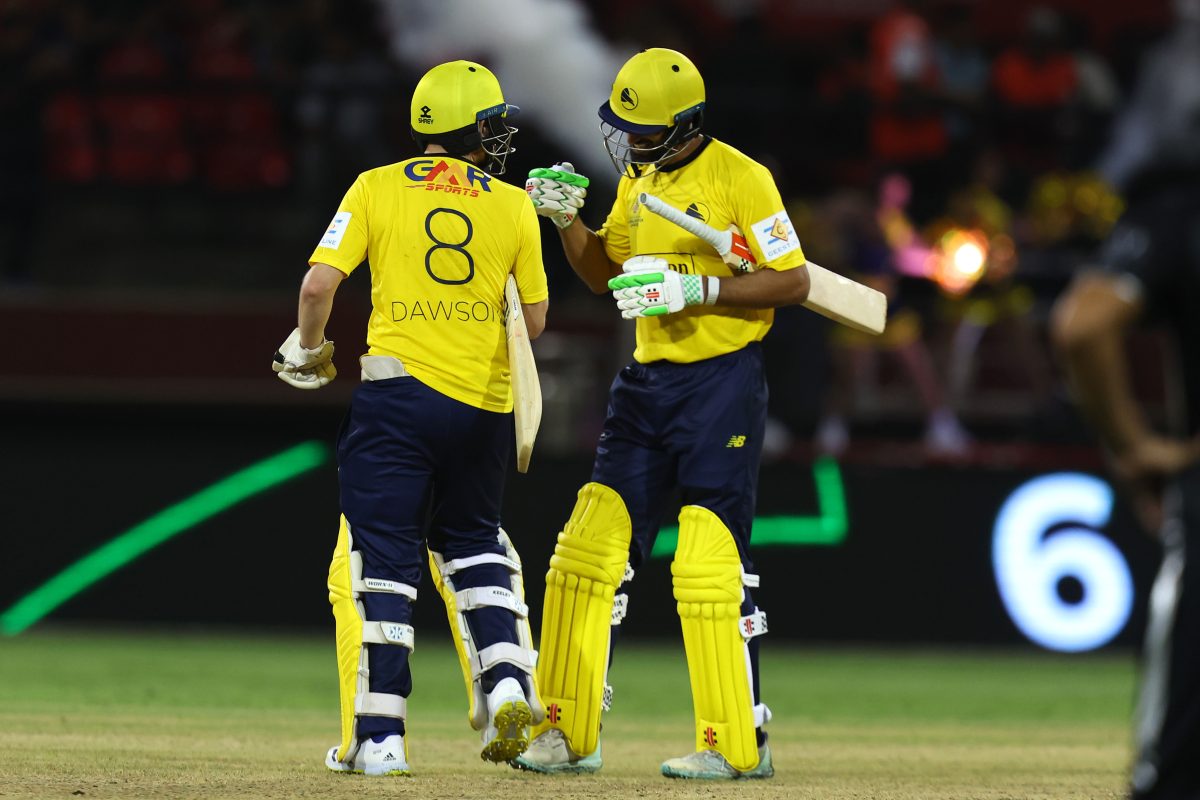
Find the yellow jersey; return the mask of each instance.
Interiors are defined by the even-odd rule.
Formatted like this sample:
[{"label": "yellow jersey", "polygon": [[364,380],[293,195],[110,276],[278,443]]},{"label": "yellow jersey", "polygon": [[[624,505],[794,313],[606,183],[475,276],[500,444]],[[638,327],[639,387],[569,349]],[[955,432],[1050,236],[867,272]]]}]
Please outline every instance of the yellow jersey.
[{"label": "yellow jersey", "polygon": [[469,162],[443,154],[430,154],[362,173],[348,191],[308,263],[325,263],[349,275],[365,258],[370,264],[373,307],[367,334],[368,354],[397,357],[413,377],[446,396],[484,410],[504,413],[512,410],[503,307],[506,276],[514,273],[523,304],[537,303],[548,297],[537,216],[524,190],[502,182]]},{"label": "yellow jersey", "polygon": [[[759,267],[785,271],[806,264],[800,244],[769,170],[725,143],[706,137],[699,149],[682,162],[653,170],[638,178],[621,177],[613,208],[598,234],[611,261],[619,264],[636,255],[650,255],[664,258],[672,269],[681,273],[733,277],[733,272],[709,244],[665,219],[641,208],[636,197],[644,191],[721,231],[735,223],[746,238]],[[722,308],[694,305],[676,313],[636,319],[635,360],[644,364],[662,359],[683,364],[734,352],[764,337],[773,323],[774,309]]]}]

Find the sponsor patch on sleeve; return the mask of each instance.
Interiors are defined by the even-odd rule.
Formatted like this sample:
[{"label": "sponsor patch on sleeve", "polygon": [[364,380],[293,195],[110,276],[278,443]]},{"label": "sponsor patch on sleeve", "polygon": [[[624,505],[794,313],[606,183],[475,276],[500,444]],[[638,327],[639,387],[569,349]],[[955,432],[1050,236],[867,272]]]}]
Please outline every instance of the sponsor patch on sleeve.
[{"label": "sponsor patch on sleeve", "polygon": [[787,253],[800,248],[800,244],[792,223],[785,210],[781,210],[753,224],[753,232],[763,254],[764,261],[769,262]]},{"label": "sponsor patch on sleeve", "polygon": [[333,218],[319,244],[320,247],[331,249],[338,249],[348,226],[349,221],[352,216],[352,212],[339,211]]}]

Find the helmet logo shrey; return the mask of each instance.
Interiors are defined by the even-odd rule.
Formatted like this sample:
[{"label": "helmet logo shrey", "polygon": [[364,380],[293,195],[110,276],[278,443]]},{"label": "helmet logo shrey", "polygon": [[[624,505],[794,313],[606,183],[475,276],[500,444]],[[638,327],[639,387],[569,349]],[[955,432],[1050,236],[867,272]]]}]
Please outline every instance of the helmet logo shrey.
[{"label": "helmet logo shrey", "polygon": [[630,110],[636,109],[638,105],[638,93],[631,87],[624,87],[620,94],[620,102],[623,108]]},{"label": "helmet logo shrey", "polygon": [[419,109],[421,112],[418,119],[418,124],[432,124],[433,120],[430,114],[431,106],[425,105]]}]

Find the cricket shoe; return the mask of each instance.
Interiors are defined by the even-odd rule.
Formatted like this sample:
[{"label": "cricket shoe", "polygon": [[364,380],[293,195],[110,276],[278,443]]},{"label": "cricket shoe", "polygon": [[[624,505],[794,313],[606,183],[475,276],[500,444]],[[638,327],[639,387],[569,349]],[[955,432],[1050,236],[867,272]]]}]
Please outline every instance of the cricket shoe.
[{"label": "cricket shoe", "polygon": [[546,774],[575,774],[594,773],[601,769],[602,763],[601,749],[598,743],[596,751],[584,757],[577,756],[571,749],[563,732],[555,728],[551,728],[540,734],[532,741],[525,753],[510,762],[511,766],[517,769]]},{"label": "cricket shoe", "polygon": [[499,763],[506,763],[521,755],[529,747],[530,727],[532,720],[532,712],[520,683],[513,678],[505,678],[499,681],[487,697],[489,721],[482,733],[483,746],[480,757],[484,760]]},{"label": "cricket shoe", "polygon": [[325,762],[327,768],[334,772],[364,774],[368,776],[411,776],[411,771],[407,762],[403,734],[390,734],[377,743],[371,738],[362,739],[351,763],[337,761],[338,746],[331,748],[327,755]]},{"label": "cricket shoe", "polygon": [[745,772],[735,769],[719,752],[712,750],[703,750],[665,761],[661,767],[662,775],[672,778],[714,780],[765,779],[775,775],[769,746],[765,744],[759,748],[759,764],[754,768]]}]

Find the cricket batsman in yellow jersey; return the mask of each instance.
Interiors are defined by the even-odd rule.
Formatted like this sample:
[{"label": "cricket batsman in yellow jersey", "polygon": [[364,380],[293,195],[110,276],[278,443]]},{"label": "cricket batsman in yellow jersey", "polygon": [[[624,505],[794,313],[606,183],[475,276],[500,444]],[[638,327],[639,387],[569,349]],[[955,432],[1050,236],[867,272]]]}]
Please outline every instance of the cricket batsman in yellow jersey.
[{"label": "cricket batsman in yellow jersey", "polygon": [[338,284],[366,259],[370,266],[373,305],[358,385],[337,443],[342,521],[327,583],[335,622],[341,705],[341,738],[325,758],[329,770],[377,775],[408,775],[405,722],[414,634],[410,621],[427,545],[429,565],[453,630],[468,693],[470,725],[482,733],[484,760],[507,762],[528,746],[531,724],[544,717],[533,677],[536,656],[528,624],[519,555],[500,525],[501,497],[513,428],[503,304],[507,277],[514,274],[531,338],[543,330],[548,296],[536,215],[524,191],[499,181],[515,130],[506,123],[517,108],[506,103],[496,77],[479,63],[457,61],[434,67],[418,83],[411,102],[412,135],[425,154],[361,174],[347,192],[313,254],[300,292],[299,325],[276,354],[274,368],[281,379],[300,388],[320,388],[334,378],[333,344],[323,337]]},{"label": "cricket batsman in yellow jersey", "polygon": [[[702,133],[705,98],[702,77],[682,53],[658,48],[639,52],[623,65],[599,114],[606,148],[622,177],[611,212],[599,231],[589,230],[576,216],[586,196],[586,182],[567,162],[532,172],[526,188],[535,207],[557,225],[567,258],[580,278],[596,293],[612,290],[623,316],[637,320],[635,359],[615,378],[591,476],[559,538],[547,578],[538,670],[539,689],[548,714],[527,751],[513,765],[538,772],[593,772],[601,767],[600,714],[613,695],[605,683],[612,643],[627,609],[626,586],[649,554],[673,489],[684,497],[672,574],[689,668],[695,715],[695,751],[662,764],[664,776],[716,779],[767,778],[774,773],[763,725],[771,718],[758,683],[758,636],[766,632],[766,618],[749,593],[759,583],[748,552],[768,394],[759,343],[771,327],[774,307],[805,301],[810,281],[800,245],[769,171],[737,150]],[[734,224],[745,236],[759,270],[737,275],[708,243],[640,206],[638,198],[644,191],[722,231]]]}]

